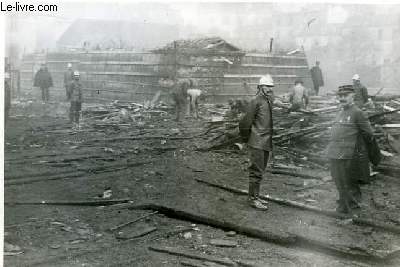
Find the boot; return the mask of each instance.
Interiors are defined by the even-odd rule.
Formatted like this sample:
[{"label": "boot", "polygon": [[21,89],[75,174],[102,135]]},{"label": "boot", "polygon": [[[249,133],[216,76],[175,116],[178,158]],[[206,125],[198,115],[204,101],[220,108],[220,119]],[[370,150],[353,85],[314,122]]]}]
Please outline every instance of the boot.
[{"label": "boot", "polygon": [[262,204],[267,205],[268,203],[268,201],[264,200],[259,197],[260,193],[260,183],[255,183],[255,195],[256,199],[260,201]]},{"label": "boot", "polygon": [[248,200],[251,207],[261,210],[267,210],[268,208],[267,206],[263,204],[257,196],[258,196],[259,189],[260,185],[258,183],[250,182],[249,183],[249,195]]}]

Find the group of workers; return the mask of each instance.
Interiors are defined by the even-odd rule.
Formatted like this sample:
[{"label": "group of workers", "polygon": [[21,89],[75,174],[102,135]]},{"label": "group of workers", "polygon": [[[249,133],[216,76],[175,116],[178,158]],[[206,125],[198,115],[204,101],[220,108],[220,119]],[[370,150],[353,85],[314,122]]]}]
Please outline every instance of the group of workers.
[{"label": "group of workers", "polygon": [[[361,198],[360,181],[365,180],[365,176],[369,176],[369,159],[368,150],[370,145],[374,143],[373,131],[369,121],[362,109],[368,101],[368,90],[361,84],[359,74],[354,74],[353,79],[353,85],[339,86],[337,94],[340,104],[340,110],[335,119],[331,129],[331,139],[326,151],[326,156],[330,161],[330,171],[339,194],[337,212],[348,213],[360,207]],[[240,134],[243,140],[248,146],[250,162],[249,170],[248,201],[252,207],[263,210],[268,209],[267,203],[259,198],[261,181],[273,148],[272,142],[273,130],[273,122],[272,109],[274,101],[274,81],[270,75],[262,76],[257,87],[257,93],[247,106],[246,110],[239,123]],[[176,120],[180,121],[185,110],[189,116],[192,112],[195,118],[198,118],[198,101],[203,91],[195,88],[195,82],[191,79],[179,79],[174,84],[171,95],[175,104]],[[82,104],[82,87],[79,72],[72,69],[70,62],[64,76],[64,84],[66,91],[66,99],[71,102],[69,117],[73,127],[79,127],[79,120]],[[307,108],[310,92],[304,85],[302,80],[297,79],[289,96],[291,106],[288,110],[293,111]],[[53,86],[51,75],[43,64],[35,77],[34,85],[41,88],[43,101],[49,101],[49,87]],[[314,90],[317,95],[320,86],[324,85],[317,61],[317,68],[313,68],[311,72],[313,77],[319,76],[320,80],[314,83]]]},{"label": "group of workers", "polygon": [[[81,112],[83,98],[82,95],[82,85],[80,81],[80,73],[77,71],[73,71],[71,62],[67,64],[67,69],[64,74],[64,84],[66,95],[66,100],[70,102],[69,119],[73,129],[78,129]],[[49,88],[53,86],[53,81],[51,75],[48,70],[46,64],[42,63],[39,70],[35,75],[34,80],[34,87],[38,87],[41,89],[42,101],[45,103],[50,101],[50,95]]]},{"label": "group of workers", "polygon": [[[360,182],[369,176],[369,147],[376,143],[370,123],[366,115],[361,109],[368,100],[368,93],[366,88],[361,84],[359,75],[353,75],[353,85],[339,86],[337,94],[340,105],[340,110],[331,126],[331,138],[325,153],[330,162],[330,171],[339,195],[337,211],[343,213],[352,213],[360,207],[361,199]],[[260,184],[272,150],[273,123],[272,108],[274,100],[273,91],[274,83],[270,74],[260,78],[257,88],[257,93],[248,106],[247,110],[240,120],[239,127],[241,138],[248,146],[250,162],[249,170],[248,200],[250,205],[255,208],[264,210],[268,209],[267,203],[259,198],[260,190]],[[296,80],[295,85],[291,94],[292,106],[299,106],[304,107],[308,100],[307,89],[304,88],[302,81]]]}]

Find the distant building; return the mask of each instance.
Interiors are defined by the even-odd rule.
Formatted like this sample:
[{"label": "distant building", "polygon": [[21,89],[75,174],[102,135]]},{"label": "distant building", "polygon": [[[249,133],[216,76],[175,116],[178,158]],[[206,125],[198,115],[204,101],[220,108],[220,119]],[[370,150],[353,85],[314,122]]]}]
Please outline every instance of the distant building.
[{"label": "distant building", "polygon": [[142,23],[127,21],[104,20],[90,19],[78,19],[64,32],[57,42],[58,49],[79,49],[83,48],[91,50],[123,49],[134,50],[147,50],[162,45],[179,37],[179,30],[177,26],[164,24],[146,23]]}]

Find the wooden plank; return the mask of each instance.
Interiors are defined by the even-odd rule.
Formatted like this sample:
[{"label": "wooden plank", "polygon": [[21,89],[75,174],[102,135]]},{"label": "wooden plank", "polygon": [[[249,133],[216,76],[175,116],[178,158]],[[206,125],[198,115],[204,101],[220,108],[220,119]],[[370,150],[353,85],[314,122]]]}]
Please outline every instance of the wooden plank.
[{"label": "wooden plank", "polygon": [[158,211],[154,211],[154,212],[144,215],[131,221],[118,225],[114,227],[112,227],[108,230],[113,231],[119,230],[125,227],[141,220],[158,213]]},{"label": "wooden plank", "polygon": [[140,231],[136,231],[135,233],[126,235],[123,233],[118,233],[115,235],[117,239],[127,240],[136,238],[144,236],[157,230],[157,228],[152,226],[148,226]]},{"label": "wooden plank", "polygon": [[92,200],[70,201],[67,200],[63,201],[54,201],[50,200],[36,201],[11,202],[4,202],[5,205],[57,205],[78,206],[103,206],[112,205],[120,203],[127,203],[131,201],[130,199],[116,199],[114,200]]},{"label": "wooden plank", "polygon": [[[259,78],[263,76],[263,74],[246,74],[224,74],[223,78]],[[294,75],[272,75],[273,78],[297,78],[300,76]]]},{"label": "wooden plank", "polygon": [[237,67],[253,67],[270,68],[293,69],[308,69],[308,66],[304,65],[275,65],[257,64],[242,64]]},{"label": "wooden plank", "polygon": [[276,58],[293,59],[301,59],[305,60],[308,59],[304,56],[297,56],[279,55],[270,54],[254,53],[246,53],[244,57],[255,57],[272,58]]},{"label": "wooden plank", "polygon": [[[290,200],[262,195],[258,196],[264,200],[271,201],[280,204],[309,211],[335,218],[342,219],[351,219],[353,223],[363,226],[368,226],[387,231],[398,234],[400,234],[400,227],[370,220],[355,217],[344,214],[331,210],[326,210],[316,207]],[[248,195],[248,191],[239,189],[225,185],[218,184],[200,179],[195,178],[196,181],[202,183],[234,193],[244,195]]]},{"label": "wooden plank", "polygon": [[400,124],[385,124],[380,126],[383,128],[400,128]]},{"label": "wooden plank", "polygon": [[213,262],[227,266],[236,266],[235,262],[229,259],[226,259],[208,255],[190,252],[188,252],[178,248],[168,247],[153,246],[149,246],[148,249],[156,252],[165,253],[172,255],[183,257],[200,260],[211,262]]}]

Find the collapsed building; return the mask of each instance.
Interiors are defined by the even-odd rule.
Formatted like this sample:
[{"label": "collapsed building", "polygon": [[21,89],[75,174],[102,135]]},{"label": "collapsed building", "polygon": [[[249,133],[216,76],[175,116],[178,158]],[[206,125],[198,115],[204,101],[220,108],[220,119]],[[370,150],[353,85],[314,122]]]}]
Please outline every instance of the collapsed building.
[{"label": "collapsed building", "polygon": [[229,99],[244,98],[255,94],[256,85],[261,76],[270,73],[274,79],[276,86],[275,91],[279,94],[287,92],[297,78],[302,78],[306,86],[310,88],[312,83],[306,56],[302,50],[291,56],[283,53],[248,53],[218,37],[212,37],[190,40],[179,40],[168,44],[163,47],[144,52],[122,51],[123,50],[77,51],[69,52],[25,55],[22,61],[21,72],[21,93],[32,94],[33,77],[40,64],[45,61],[54,81],[53,99],[64,100],[63,75],[68,63],[72,63],[74,69],[80,71],[85,94],[85,102],[92,102],[116,100],[140,102],[151,99],[157,92],[161,91],[161,99],[167,100],[169,86],[164,82],[169,78],[173,77],[194,79],[197,86],[205,92],[206,102],[225,102]]}]

